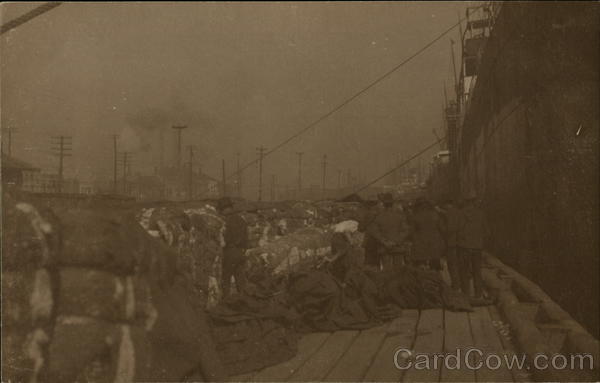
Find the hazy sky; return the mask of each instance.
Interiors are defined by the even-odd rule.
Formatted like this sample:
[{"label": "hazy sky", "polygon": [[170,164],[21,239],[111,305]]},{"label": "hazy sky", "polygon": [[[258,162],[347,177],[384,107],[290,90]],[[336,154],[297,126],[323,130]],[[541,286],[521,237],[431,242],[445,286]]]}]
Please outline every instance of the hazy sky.
[{"label": "hazy sky", "polygon": [[[15,128],[12,154],[41,166],[46,171],[55,173],[58,160],[50,155],[50,135],[73,135],[74,157],[67,159],[65,172],[80,178],[112,177],[112,134],[120,134],[120,149],[136,151],[133,170],[149,174],[159,162],[159,132],[163,130],[165,163],[174,162],[175,142],[171,124],[187,124],[190,128],[184,132],[184,145],[196,145],[199,162],[207,173],[219,178],[222,158],[232,171],[238,150],[244,163],[256,158],[256,147],[260,145],[270,148],[325,113],[436,37],[464,14],[465,3],[452,2],[252,3],[66,3],[2,36],[1,55],[1,126]],[[312,131],[264,160],[265,179],[274,173],[280,185],[296,184],[296,151],[304,151],[304,178],[307,184],[320,184],[322,154],[328,154],[328,184],[337,185],[337,170],[351,168],[368,179],[385,171],[399,155],[409,156],[435,139],[431,129],[441,127],[444,79],[451,88],[450,38],[459,39],[457,29],[414,60],[319,125]],[[3,23],[28,11],[38,4],[3,4]],[[246,186],[256,185],[257,167],[250,168],[244,175]]]}]

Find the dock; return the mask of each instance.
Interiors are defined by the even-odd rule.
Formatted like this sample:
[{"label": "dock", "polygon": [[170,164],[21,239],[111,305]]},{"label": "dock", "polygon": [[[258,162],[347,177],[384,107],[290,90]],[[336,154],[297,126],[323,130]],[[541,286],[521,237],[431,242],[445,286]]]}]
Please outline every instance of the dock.
[{"label": "dock", "polygon": [[[454,365],[449,363],[448,369],[442,361],[435,367],[432,362],[429,369],[407,368],[406,360],[402,354],[404,349],[413,351],[413,355],[420,354],[432,355],[446,353],[464,352],[473,347],[493,354],[510,356],[516,353],[509,337],[501,335],[499,313],[495,306],[475,308],[473,312],[453,312],[442,309],[414,310],[404,310],[402,315],[385,325],[361,331],[340,331],[328,333],[310,333],[301,338],[296,356],[286,362],[247,374],[232,377],[231,381],[244,382],[255,381],[259,382],[276,381],[294,382],[301,381],[326,381],[349,382],[367,381],[390,382],[486,382],[490,381],[521,382],[529,380],[527,371],[511,371],[505,366],[494,370],[483,367],[479,369],[453,369]],[[473,367],[479,362],[473,358]]]},{"label": "dock", "polygon": [[[597,378],[598,368],[578,371],[559,370],[552,367],[542,370],[533,368],[530,362],[538,352],[551,356],[557,353],[591,355],[594,361],[598,360],[598,341],[574,321],[537,286],[488,253],[485,258],[484,279],[487,289],[495,298],[497,304],[481,307],[474,307],[472,312],[454,312],[443,309],[403,310],[401,316],[384,325],[360,331],[345,331],[310,333],[303,336],[299,342],[297,354],[288,361],[253,372],[230,377],[231,382],[285,382],[318,381],[355,382],[519,382],[556,380],[589,381]],[[425,365],[423,356],[427,356],[429,365]],[[458,356],[441,358],[442,354]],[[528,362],[519,365],[520,359]]]}]

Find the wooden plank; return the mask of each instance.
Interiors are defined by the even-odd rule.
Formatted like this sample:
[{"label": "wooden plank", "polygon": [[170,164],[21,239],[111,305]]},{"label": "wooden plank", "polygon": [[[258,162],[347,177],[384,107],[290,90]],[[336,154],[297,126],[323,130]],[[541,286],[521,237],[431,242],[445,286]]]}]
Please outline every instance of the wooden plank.
[{"label": "wooden plank", "polygon": [[449,286],[452,284],[451,279],[449,272],[448,265],[446,260],[443,260],[442,263],[442,268],[441,275],[444,282]]},{"label": "wooden plank", "polygon": [[229,377],[228,382],[247,382],[251,381],[254,374],[255,373],[245,373],[247,374],[236,375],[238,376]]},{"label": "wooden plank", "polygon": [[547,342],[550,348],[550,353],[558,353],[565,349],[564,348],[565,342],[567,338],[568,330],[560,323],[556,324],[550,323],[538,323],[537,326],[545,337]]},{"label": "wooden plank", "polygon": [[[528,372],[526,368],[522,369],[514,368],[510,370],[514,382],[531,382],[532,380],[531,374]],[[511,338],[499,334],[499,338],[502,344],[504,350],[508,357],[511,358],[515,356],[516,352]],[[503,321],[499,311],[496,306],[488,306],[488,310],[493,326],[495,322],[497,325]]]},{"label": "wooden plank", "polygon": [[289,381],[321,381],[335,365],[356,338],[359,333],[358,331],[339,331],[332,334],[325,342],[289,379]]},{"label": "wooden plank", "polygon": [[336,364],[332,371],[327,376],[325,381],[344,382],[352,382],[361,381],[384,340],[387,333],[387,326],[384,325],[362,331],[343,355],[341,359]]},{"label": "wooden plank", "polygon": [[412,349],[414,345],[416,333],[416,329],[419,319],[419,314],[418,310],[403,310],[401,317],[397,318],[388,325],[387,330],[387,336],[377,354],[373,360],[364,377],[364,381],[375,382],[400,382],[405,370],[399,370],[394,363],[394,355],[399,348],[407,348]]},{"label": "wooden plank", "polygon": [[283,363],[265,368],[259,372],[253,377],[252,381],[260,382],[269,381],[285,381],[303,365],[326,341],[331,335],[331,333],[319,332],[321,333],[311,333],[306,335],[301,338],[298,344],[298,353],[291,359]]},{"label": "wooden plank", "polygon": [[433,355],[442,353],[443,349],[444,335],[444,314],[443,309],[429,309],[421,311],[416,336],[413,352],[413,358],[418,354],[425,354],[432,357],[428,358],[431,362],[428,369],[417,369],[414,365],[405,371],[402,381],[407,382],[435,382],[439,381],[440,373],[439,367],[433,364],[434,359]]},{"label": "wooden plank", "polygon": [[476,363],[483,363],[482,367],[475,370],[476,378],[478,382],[512,382],[513,378],[511,373],[502,359],[499,368],[495,369],[497,359],[491,359],[493,369],[488,368],[484,362],[487,356],[492,354],[496,355],[500,358],[505,358],[506,353],[496,330],[492,324],[492,320],[486,307],[476,307],[473,312],[468,314],[474,343],[472,345],[483,353],[482,358],[477,358]]},{"label": "wooden plank", "polygon": [[[448,357],[442,365],[441,372],[441,381],[446,382],[475,382],[476,378],[474,370],[465,365],[464,354],[473,347],[473,340],[469,323],[469,317],[467,312],[457,312],[445,311],[444,352],[454,355],[458,355],[458,361]],[[470,364],[473,365],[473,360]]]}]

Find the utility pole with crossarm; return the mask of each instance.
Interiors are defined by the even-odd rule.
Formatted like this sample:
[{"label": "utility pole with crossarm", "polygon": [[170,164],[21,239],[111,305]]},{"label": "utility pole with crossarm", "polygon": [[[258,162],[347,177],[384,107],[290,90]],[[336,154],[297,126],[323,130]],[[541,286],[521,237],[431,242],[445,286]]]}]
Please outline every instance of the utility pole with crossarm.
[{"label": "utility pole with crossarm", "polygon": [[62,193],[64,180],[63,176],[64,162],[64,158],[72,156],[72,136],[62,136],[58,136],[52,137],[53,141],[53,145],[52,150],[55,156],[59,157],[58,182],[58,193]]},{"label": "utility pole with crossarm", "polygon": [[258,196],[258,201],[262,201],[262,183],[263,165],[263,161],[264,153],[266,152],[266,148],[261,146],[262,147],[257,148],[257,152],[259,157],[259,175]]}]

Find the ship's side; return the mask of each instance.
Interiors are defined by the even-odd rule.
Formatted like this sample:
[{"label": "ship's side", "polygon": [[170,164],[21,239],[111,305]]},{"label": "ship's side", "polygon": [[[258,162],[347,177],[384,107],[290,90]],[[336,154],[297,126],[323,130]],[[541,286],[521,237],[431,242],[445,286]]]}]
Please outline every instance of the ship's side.
[{"label": "ship's side", "polygon": [[[599,281],[598,272],[598,175],[599,85],[598,80],[599,54],[599,5],[595,2],[567,3],[505,2],[500,5],[496,2],[488,14],[493,25],[474,49],[466,33],[463,43],[463,63],[458,89],[458,103],[448,114],[448,141],[455,193],[464,196],[475,193],[482,198],[493,235],[489,250],[538,284],[559,304],[594,334],[598,334],[599,322],[598,308],[585,303],[598,302]],[[475,55],[476,70],[466,76],[465,67],[470,56]]]}]

